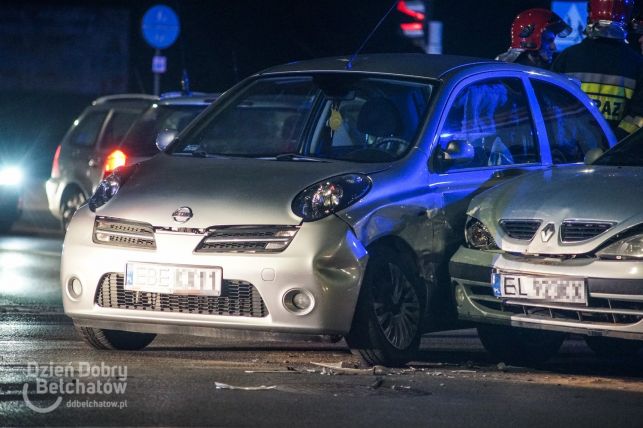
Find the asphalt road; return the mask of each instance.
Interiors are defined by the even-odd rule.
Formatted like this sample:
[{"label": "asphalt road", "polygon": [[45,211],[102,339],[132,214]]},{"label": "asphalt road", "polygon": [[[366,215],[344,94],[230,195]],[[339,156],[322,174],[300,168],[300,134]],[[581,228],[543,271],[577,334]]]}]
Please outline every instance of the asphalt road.
[{"label": "asphalt road", "polygon": [[94,351],[82,342],[62,310],[58,277],[62,240],[52,219],[46,219],[46,213],[30,208],[36,222],[24,217],[11,235],[0,238],[0,426],[172,425],[245,426],[473,426],[599,426],[640,427],[643,423],[643,354],[634,359],[598,360],[578,337],[569,338],[556,358],[538,369],[507,366],[490,360],[472,329],[424,336],[420,358],[403,369],[380,368],[368,369],[358,368],[358,359],[349,352],[343,341],[330,343],[318,338],[288,337],[281,335],[243,333],[221,330],[216,338],[159,336],[147,350],[134,352]]}]

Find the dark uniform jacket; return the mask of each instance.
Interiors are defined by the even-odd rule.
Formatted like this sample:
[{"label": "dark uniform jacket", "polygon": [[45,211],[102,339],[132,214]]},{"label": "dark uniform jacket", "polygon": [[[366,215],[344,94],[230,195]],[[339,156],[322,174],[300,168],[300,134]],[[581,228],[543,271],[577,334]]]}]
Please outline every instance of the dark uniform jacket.
[{"label": "dark uniform jacket", "polygon": [[623,40],[603,38],[587,38],[577,45],[571,47],[560,53],[553,63],[551,69],[556,72],[564,73],[581,81],[581,87],[595,102],[603,115],[611,125],[618,137],[622,137],[635,131],[643,126],[643,56],[628,47]]},{"label": "dark uniform jacket", "polygon": [[502,53],[498,55],[495,59],[501,61],[519,64],[547,69],[549,70],[550,64],[545,61],[539,56],[537,52],[532,52],[519,49],[510,48],[507,52]]}]

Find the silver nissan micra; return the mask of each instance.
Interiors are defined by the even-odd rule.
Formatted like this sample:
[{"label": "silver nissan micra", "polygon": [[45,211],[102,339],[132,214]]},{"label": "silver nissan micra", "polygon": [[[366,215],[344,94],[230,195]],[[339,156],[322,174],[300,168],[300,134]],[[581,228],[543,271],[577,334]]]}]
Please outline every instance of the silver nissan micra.
[{"label": "silver nissan micra", "polygon": [[[295,62],[257,73],[228,91],[177,136],[162,134],[156,142],[163,151],[146,162],[117,169],[74,216],[65,239],[61,272],[65,310],[89,344],[102,349],[141,349],[160,333],[210,334],[216,327],[293,333],[341,335],[368,363],[394,365],[411,360],[424,332],[453,326],[456,315],[447,268],[448,260],[461,243],[467,203],[475,193],[523,172],[559,164],[582,162],[584,154],[592,148],[606,149],[616,142],[604,119],[577,85],[563,76],[515,65],[481,59],[437,55],[391,54]],[[569,128],[561,138],[547,132],[546,126],[552,119]]]}]

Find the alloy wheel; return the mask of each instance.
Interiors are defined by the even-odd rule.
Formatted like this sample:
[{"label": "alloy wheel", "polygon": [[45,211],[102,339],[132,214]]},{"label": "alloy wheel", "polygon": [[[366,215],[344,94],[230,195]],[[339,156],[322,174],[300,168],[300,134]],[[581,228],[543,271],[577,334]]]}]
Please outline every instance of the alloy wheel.
[{"label": "alloy wheel", "polygon": [[388,342],[397,349],[406,349],[413,341],[419,328],[420,312],[420,302],[415,289],[398,266],[388,262],[381,282],[374,292],[373,300],[374,310],[379,325]]}]

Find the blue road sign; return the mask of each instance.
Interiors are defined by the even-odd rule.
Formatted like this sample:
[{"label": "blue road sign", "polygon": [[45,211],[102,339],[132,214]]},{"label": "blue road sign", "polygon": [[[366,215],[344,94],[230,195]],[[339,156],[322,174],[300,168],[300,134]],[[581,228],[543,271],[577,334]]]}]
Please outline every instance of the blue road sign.
[{"label": "blue road sign", "polygon": [[156,5],[147,10],[142,19],[142,31],[144,38],[149,45],[157,49],[163,49],[172,45],[176,40],[180,31],[180,26],[178,17],[174,11],[169,7],[164,5]]}]

